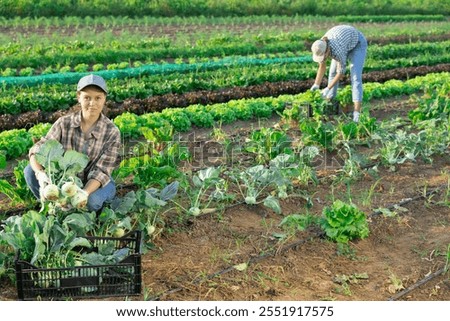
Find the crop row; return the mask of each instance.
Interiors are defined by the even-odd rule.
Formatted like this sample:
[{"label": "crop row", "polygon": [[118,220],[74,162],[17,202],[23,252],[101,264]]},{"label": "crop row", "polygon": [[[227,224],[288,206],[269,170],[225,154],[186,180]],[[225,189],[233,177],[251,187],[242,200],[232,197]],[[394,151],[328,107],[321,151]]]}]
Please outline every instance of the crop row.
[{"label": "crop row", "polygon": [[431,2],[426,2],[415,0],[399,0],[394,3],[388,0],[380,0],[376,2],[362,2],[355,0],[347,1],[335,7],[330,6],[328,1],[324,0],[309,1],[295,0],[289,1],[269,0],[250,0],[245,2],[236,0],[220,1],[190,0],[163,0],[155,1],[133,0],[111,1],[106,3],[100,2],[89,3],[81,2],[59,2],[55,3],[45,0],[35,1],[25,0],[20,2],[8,1],[1,4],[0,9],[4,16],[65,16],[69,11],[72,15],[79,16],[93,15],[98,16],[181,16],[238,16],[261,15],[296,15],[300,14],[332,16],[337,15],[357,15],[361,13],[376,15],[384,14],[401,16],[409,14],[428,14],[432,15],[437,13],[449,14],[449,9],[444,0],[435,0]]},{"label": "crop row", "polygon": [[[262,84],[266,82],[275,82],[291,80],[303,80],[312,79],[316,72],[316,65],[311,63],[300,63],[302,57],[297,58],[251,59],[244,59],[238,64],[230,60],[221,60],[214,62],[194,64],[172,64],[144,66],[140,68],[110,71],[106,72],[99,72],[105,79],[109,79],[109,100],[118,103],[130,98],[144,99],[149,97],[171,93],[178,94],[201,90],[216,90],[224,88]],[[29,78],[12,78],[16,87],[4,86],[0,103],[0,114],[17,114],[30,111],[40,110],[46,112],[51,112],[67,109],[76,104],[76,99],[74,85],[83,74],[73,73],[55,75],[44,79],[37,76]],[[433,65],[450,62],[450,56],[447,52],[437,55],[429,54],[412,58],[403,58],[380,60],[368,58],[366,62],[365,71],[385,70],[402,67]],[[17,88],[20,84],[20,80],[32,85],[31,81],[40,82],[57,82],[54,84],[45,84],[34,87],[21,87],[18,92]],[[309,60],[311,56],[307,56],[304,60]],[[187,71],[184,73],[176,73],[183,70]]]},{"label": "crop row", "polygon": [[209,17],[205,16],[187,17],[167,17],[147,16],[139,17],[117,16],[93,17],[89,16],[81,17],[73,16],[53,17],[24,17],[16,16],[13,18],[7,18],[0,15],[0,27],[5,28],[31,28],[54,27],[62,28],[67,27],[75,28],[92,27],[114,28],[117,27],[123,28],[131,26],[175,26],[181,28],[186,25],[194,25],[198,27],[204,25],[210,26],[228,24],[226,25],[247,24],[261,24],[267,26],[274,23],[281,24],[305,24],[321,22],[330,22],[336,20],[340,22],[390,22],[445,21],[445,16],[441,14],[436,14],[432,15],[371,15],[357,16],[359,15],[325,17],[327,16],[296,15],[292,16],[260,15],[225,17]]},{"label": "crop row", "polygon": [[[306,53],[310,49],[305,47],[304,40],[316,39],[309,34],[306,39],[294,33],[265,36],[258,35],[250,37],[244,36],[231,36],[223,35],[200,40],[186,47],[186,41],[179,45],[174,45],[170,39],[165,38],[144,40],[134,43],[114,41],[102,45],[92,41],[75,41],[66,43],[46,45],[34,43],[28,47],[24,47],[14,43],[8,43],[0,48],[5,53],[0,59],[0,63],[3,67],[0,71],[2,76],[29,76],[33,74],[75,71],[100,70],[106,67],[110,69],[125,68],[136,62],[146,64],[165,59],[177,59],[181,62],[190,59],[197,60],[207,58],[242,55],[273,54],[283,57],[284,53],[288,55]],[[373,52],[378,59],[387,59],[399,54],[409,57],[426,53],[439,54],[443,51],[448,51],[448,40],[440,43],[428,43],[424,42],[408,44],[393,44],[387,46],[369,45],[369,55]]]},{"label": "crop row", "polygon": [[[176,108],[166,109],[162,111],[139,116],[128,112],[114,118],[114,122],[119,128],[123,136],[136,138],[142,136],[141,128],[149,128],[153,129],[163,127],[167,122],[177,131],[183,132],[189,130],[192,126],[201,127],[211,127],[218,123],[222,124],[229,123],[239,120],[247,120],[253,118],[268,118],[274,113],[282,113],[287,105],[301,105],[307,103],[310,99],[310,91],[296,95],[283,95],[276,98],[271,97],[252,99],[235,100],[227,103],[208,105],[194,105],[184,108]],[[383,84],[377,83],[366,83],[363,100],[366,102],[372,99],[383,98],[398,95],[411,94],[429,86],[437,86],[450,81],[450,73],[441,73],[418,77],[403,82],[398,80],[387,81]],[[31,146],[34,140],[45,134],[50,124],[37,124],[28,130],[18,129],[3,131],[0,135],[0,158],[4,164],[7,159],[14,159],[24,155]],[[338,99],[344,104],[351,100],[351,91],[350,86],[345,86],[338,94]]]}]

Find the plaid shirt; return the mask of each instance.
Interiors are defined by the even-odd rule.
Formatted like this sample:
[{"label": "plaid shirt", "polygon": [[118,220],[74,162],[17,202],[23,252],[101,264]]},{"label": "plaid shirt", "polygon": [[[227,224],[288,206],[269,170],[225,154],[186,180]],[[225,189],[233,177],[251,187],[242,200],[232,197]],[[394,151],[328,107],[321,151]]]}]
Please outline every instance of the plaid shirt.
[{"label": "plaid shirt", "polygon": [[53,125],[45,137],[44,137],[31,148],[29,152],[29,156],[35,154],[46,140],[54,139],[60,142],[63,146],[65,150],[74,150],[78,152],[86,154],[89,158],[89,162],[85,169],[82,177],[80,177],[84,183],[91,179],[97,180],[104,186],[109,183],[112,170],[118,165],[120,161],[119,154],[121,146],[121,141],[120,132],[116,126],[112,121],[102,114],[97,122],[86,136],[81,129],[81,112],[77,112],[70,115],[60,117]]},{"label": "plaid shirt", "polygon": [[347,57],[348,57],[348,53],[356,47],[359,41],[359,36],[360,32],[355,28],[351,26],[345,25],[340,25],[334,27],[327,31],[324,37],[328,37],[331,54],[331,57],[338,62],[338,73],[345,74]]}]

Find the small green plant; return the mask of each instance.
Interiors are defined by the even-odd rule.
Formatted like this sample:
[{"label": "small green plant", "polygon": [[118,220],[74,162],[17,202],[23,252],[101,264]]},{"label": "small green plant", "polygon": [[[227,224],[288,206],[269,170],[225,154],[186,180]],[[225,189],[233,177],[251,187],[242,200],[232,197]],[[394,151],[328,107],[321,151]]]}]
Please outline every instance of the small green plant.
[{"label": "small green plant", "polygon": [[333,279],[334,282],[339,284],[341,285],[340,287],[336,289],[336,292],[345,294],[346,295],[351,297],[352,293],[350,289],[350,284],[357,284],[362,280],[366,280],[369,278],[368,274],[364,272],[365,273],[355,273],[351,275],[346,275],[344,274],[340,275],[336,275]]},{"label": "small green plant", "polygon": [[59,73],[68,73],[72,71],[71,67],[69,66],[64,66],[59,69]]},{"label": "small green plant", "polygon": [[8,68],[10,67],[6,68],[2,71],[1,75],[3,76],[1,77],[11,77],[16,76],[17,71],[16,69]]},{"label": "small green plant", "polygon": [[[144,190],[131,191],[122,198],[117,198],[113,200],[110,207],[103,210],[99,217],[99,225],[95,230],[102,235],[106,235],[110,233],[118,233],[122,234],[122,229],[128,230],[132,230],[136,229],[147,232],[143,237],[147,242],[154,238],[164,229],[165,225],[164,217],[162,210],[164,206],[178,194],[179,181],[174,181],[166,186],[161,190],[155,188],[151,188]],[[149,242],[144,246],[152,246]]]},{"label": "small green plant", "polygon": [[32,76],[34,73],[34,69],[30,67],[25,67],[27,68],[23,68],[19,71],[19,75],[22,76]]},{"label": "small green plant", "polygon": [[288,234],[294,234],[298,231],[303,231],[307,229],[310,225],[318,224],[318,220],[317,216],[310,214],[292,214],[283,218],[279,225],[283,230],[287,231]]},{"label": "small green plant", "polygon": [[257,130],[252,133],[245,149],[246,151],[255,155],[256,162],[259,164],[266,164],[272,159],[278,155],[283,154],[292,154],[291,140],[285,132],[271,128],[262,128]]},{"label": "small green plant", "polygon": [[[254,205],[262,203],[267,207],[279,214],[281,214],[281,209],[278,198],[270,194],[270,189],[278,189],[278,191],[286,191],[288,181],[277,168],[273,167],[267,168],[262,165],[257,165],[252,167],[248,168],[243,171],[237,169],[229,174],[232,179],[236,182],[240,193],[243,198],[245,203],[249,205]],[[267,195],[263,200],[258,201],[264,193]]]},{"label": "small green plant", "polygon": [[365,206],[370,206],[372,202],[373,197],[376,191],[376,189],[382,179],[383,178],[379,178],[375,183],[370,186],[369,190],[366,191],[364,196],[363,197],[362,204]]},{"label": "small green plant", "polygon": [[119,69],[119,64],[117,63],[112,63],[107,65],[107,70],[114,70]]},{"label": "small green plant", "polygon": [[57,73],[58,71],[57,69],[51,66],[46,67],[44,70],[43,69],[41,73],[42,75],[49,74]]},{"label": "small green plant", "polygon": [[215,208],[209,208],[210,204],[215,200],[221,200],[225,198],[226,194],[226,183],[224,179],[220,178],[221,168],[210,167],[199,171],[196,175],[192,175],[192,186],[189,186],[187,193],[190,199],[189,208],[185,208],[180,204],[176,203],[184,212],[196,217],[201,214],[206,214],[216,210]]},{"label": "small green plant", "polygon": [[352,148],[350,146],[347,142],[343,142],[343,149],[347,156],[342,167],[340,171],[340,179],[346,182],[351,182],[357,179],[363,175],[362,167],[365,165],[366,161],[363,156],[359,154]]},{"label": "small green plant", "polygon": [[308,119],[300,123],[299,127],[303,135],[302,135],[301,139],[306,146],[311,145],[319,144],[326,149],[331,152],[335,147],[335,139],[337,134],[336,129],[332,123],[328,122],[324,122],[319,119]]},{"label": "small green plant", "polygon": [[80,64],[79,64],[74,67],[74,71],[77,72],[87,72],[89,68],[89,65],[88,65],[84,63]]},{"label": "small green plant", "polygon": [[345,203],[340,200],[335,200],[331,207],[325,207],[323,210],[323,216],[320,222],[320,225],[330,239],[339,243],[346,243],[355,238],[366,238],[369,234],[369,230],[367,220],[364,212],[360,211],[354,204],[349,204]]},{"label": "small green plant", "polygon": [[24,169],[28,164],[28,160],[20,160],[15,168],[14,167],[15,184],[13,184],[4,179],[0,179],[0,194],[6,195],[10,200],[13,206],[18,204],[22,204],[28,207],[36,203],[36,200],[30,189],[28,187],[25,181],[24,173]]},{"label": "small green plant", "polygon": [[389,279],[391,284],[388,287],[388,291],[393,294],[404,289],[404,286],[402,280],[393,273],[390,274]]},{"label": "small green plant", "polygon": [[94,64],[92,67],[93,72],[94,71],[98,71],[106,69],[105,68],[103,64]]},{"label": "small green plant", "polygon": [[122,62],[118,64],[117,69],[123,69],[131,67],[129,66],[131,65],[127,62]]}]

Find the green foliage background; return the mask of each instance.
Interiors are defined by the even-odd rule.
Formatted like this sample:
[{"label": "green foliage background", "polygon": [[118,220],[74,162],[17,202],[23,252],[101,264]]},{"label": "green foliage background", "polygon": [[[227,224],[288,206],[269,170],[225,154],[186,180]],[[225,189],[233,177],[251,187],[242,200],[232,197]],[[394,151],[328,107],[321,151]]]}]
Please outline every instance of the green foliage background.
[{"label": "green foliage background", "polygon": [[437,14],[450,15],[450,0],[372,0],[368,1],[352,0],[337,1],[333,0],[249,0],[245,1],[237,0],[120,0],[0,0],[0,16],[11,18],[17,16],[22,17],[81,16],[150,16],[170,17],[175,16],[238,16],[261,15],[322,15],[326,16],[343,15],[376,15]]}]

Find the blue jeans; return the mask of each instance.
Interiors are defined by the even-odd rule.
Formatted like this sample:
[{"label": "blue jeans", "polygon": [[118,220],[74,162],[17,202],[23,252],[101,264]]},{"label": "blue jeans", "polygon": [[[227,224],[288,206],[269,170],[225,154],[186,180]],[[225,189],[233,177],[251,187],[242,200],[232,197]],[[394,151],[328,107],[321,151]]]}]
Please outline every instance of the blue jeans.
[{"label": "blue jeans", "polygon": [[[363,95],[362,78],[362,73],[367,50],[367,41],[362,33],[359,33],[359,41],[356,47],[348,53],[348,59],[350,62],[350,69],[352,92],[352,102],[362,102]],[[330,83],[336,74],[337,62],[333,59],[330,65],[329,77],[328,78],[328,83]],[[330,96],[333,98],[336,97],[338,86],[338,82],[331,90]]]},{"label": "blue jeans", "polygon": [[[111,201],[114,197],[116,193],[116,187],[114,181],[111,179],[109,183],[105,186],[100,188],[91,194],[89,196],[87,206],[88,211],[96,211],[100,210],[105,202]],[[24,170],[24,174],[26,182],[28,186],[37,199],[40,199],[39,183],[33,170],[30,165],[27,165]]]}]

